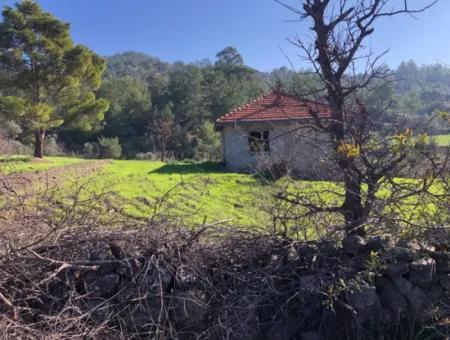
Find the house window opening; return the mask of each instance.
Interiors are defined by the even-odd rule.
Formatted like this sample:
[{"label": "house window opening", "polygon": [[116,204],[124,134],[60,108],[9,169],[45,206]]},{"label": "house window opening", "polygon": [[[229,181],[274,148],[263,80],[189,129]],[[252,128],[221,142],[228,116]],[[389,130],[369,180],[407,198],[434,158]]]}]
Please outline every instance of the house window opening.
[{"label": "house window opening", "polygon": [[251,131],[249,134],[248,140],[249,140],[250,151],[255,153],[260,152],[267,152],[270,150],[269,135],[269,131]]}]

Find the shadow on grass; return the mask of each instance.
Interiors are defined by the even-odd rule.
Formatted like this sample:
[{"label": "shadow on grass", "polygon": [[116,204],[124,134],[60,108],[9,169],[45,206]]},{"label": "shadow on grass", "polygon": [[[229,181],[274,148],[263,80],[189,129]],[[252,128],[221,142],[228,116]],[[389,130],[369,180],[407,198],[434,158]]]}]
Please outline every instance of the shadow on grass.
[{"label": "shadow on grass", "polygon": [[207,174],[220,173],[226,173],[226,169],[223,163],[215,162],[194,163],[192,162],[178,162],[166,164],[159,168],[151,171],[150,170],[149,174],[199,174],[203,173]]},{"label": "shadow on grass", "polygon": [[[210,174],[219,174],[234,173],[227,170],[226,166],[222,163],[218,162],[205,162],[201,163],[189,162],[177,162],[173,163],[166,164],[159,168],[151,171],[150,170],[149,174],[166,174],[170,175],[203,174],[207,175]],[[245,174],[254,179],[258,184],[270,186],[274,184],[279,178],[267,172],[250,172]],[[255,185],[252,183],[241,183],[244,185]]]}]

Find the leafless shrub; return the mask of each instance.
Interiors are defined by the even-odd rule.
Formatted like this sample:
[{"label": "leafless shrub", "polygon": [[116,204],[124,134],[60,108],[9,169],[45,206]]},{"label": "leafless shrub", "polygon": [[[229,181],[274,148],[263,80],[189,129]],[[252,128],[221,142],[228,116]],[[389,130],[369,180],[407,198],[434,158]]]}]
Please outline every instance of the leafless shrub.
[{"label": "leafless shrub", "polygon": [[[227,227],[220,223],[203,223],[195,228],[182,224],[182,218],[164,217],[164,210],[171,211],[174,204],[170,197],[177,187],[160,198],[144,202],[153,212],[148,219],[132,219],[120,207],[128,204],[107,191],[89,191],[86,183],[74,187],[70,195],[60,196],[50,179],[40,190],[29,192],[21,190],[29,185],[24,178],[23,186],[9,183],[10,178],[4,178],[2,197],[9,195],[2,208],[3,251],[0,256],[0,338],[50,339],[105,338],[208,339],[280,338],[299,335],[309,331],[326,333],[332,331],[344,338],[366,338],[370,334],[360,326],[347,296],[356,287],[369,285],[377,270],[375,256],[367,270],[352,271],[354,259],[343,253],[336,242],[325,241],[301,242],[289,239],[290,234],[252,232],[235,227]],[[442,314],[449,305],[442,304]],[[292,216],[302,216],[297,212],[292,212]]]}]

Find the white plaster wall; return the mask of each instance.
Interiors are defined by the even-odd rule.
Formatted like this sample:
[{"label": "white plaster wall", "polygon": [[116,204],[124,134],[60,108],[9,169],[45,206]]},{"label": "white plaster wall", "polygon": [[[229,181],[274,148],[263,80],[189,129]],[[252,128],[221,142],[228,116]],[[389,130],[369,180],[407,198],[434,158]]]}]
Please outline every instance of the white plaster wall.
[{"label": "white plaster wall", "polygon": [[[294,122],[288,123],[283,123],[265,123],[230,126],[225,126],[222,132],[222,154],[227,167],[232,171],[258,171],[269,167],[274,164],[278,164],[282,162],[289,164],[291,169],[298,175],[302,177],[313,177],[315,178],[328,177],[331,168],[330,155],[330,147],[326,135],[317,133],[311,128],[304,125],[300,125]],[[268,153],[251,153],[248,142],[248,135],[250,131],[264,131],[269,130],[270,150]]]}]

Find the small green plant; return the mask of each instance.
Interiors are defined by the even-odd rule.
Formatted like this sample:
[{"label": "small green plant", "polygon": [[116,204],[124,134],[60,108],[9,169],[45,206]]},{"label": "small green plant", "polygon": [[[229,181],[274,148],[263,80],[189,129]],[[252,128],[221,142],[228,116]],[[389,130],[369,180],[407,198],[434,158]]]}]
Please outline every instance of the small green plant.
[{"label": "small green plant", "polygon": [[366,262],[366,279],[369,283],[374,284],[376,277],[378,276],[380,271],[383,267],[384,266],[380,258],[379,254],[375,251],[371,251],[371,252],[367,261]]}]

